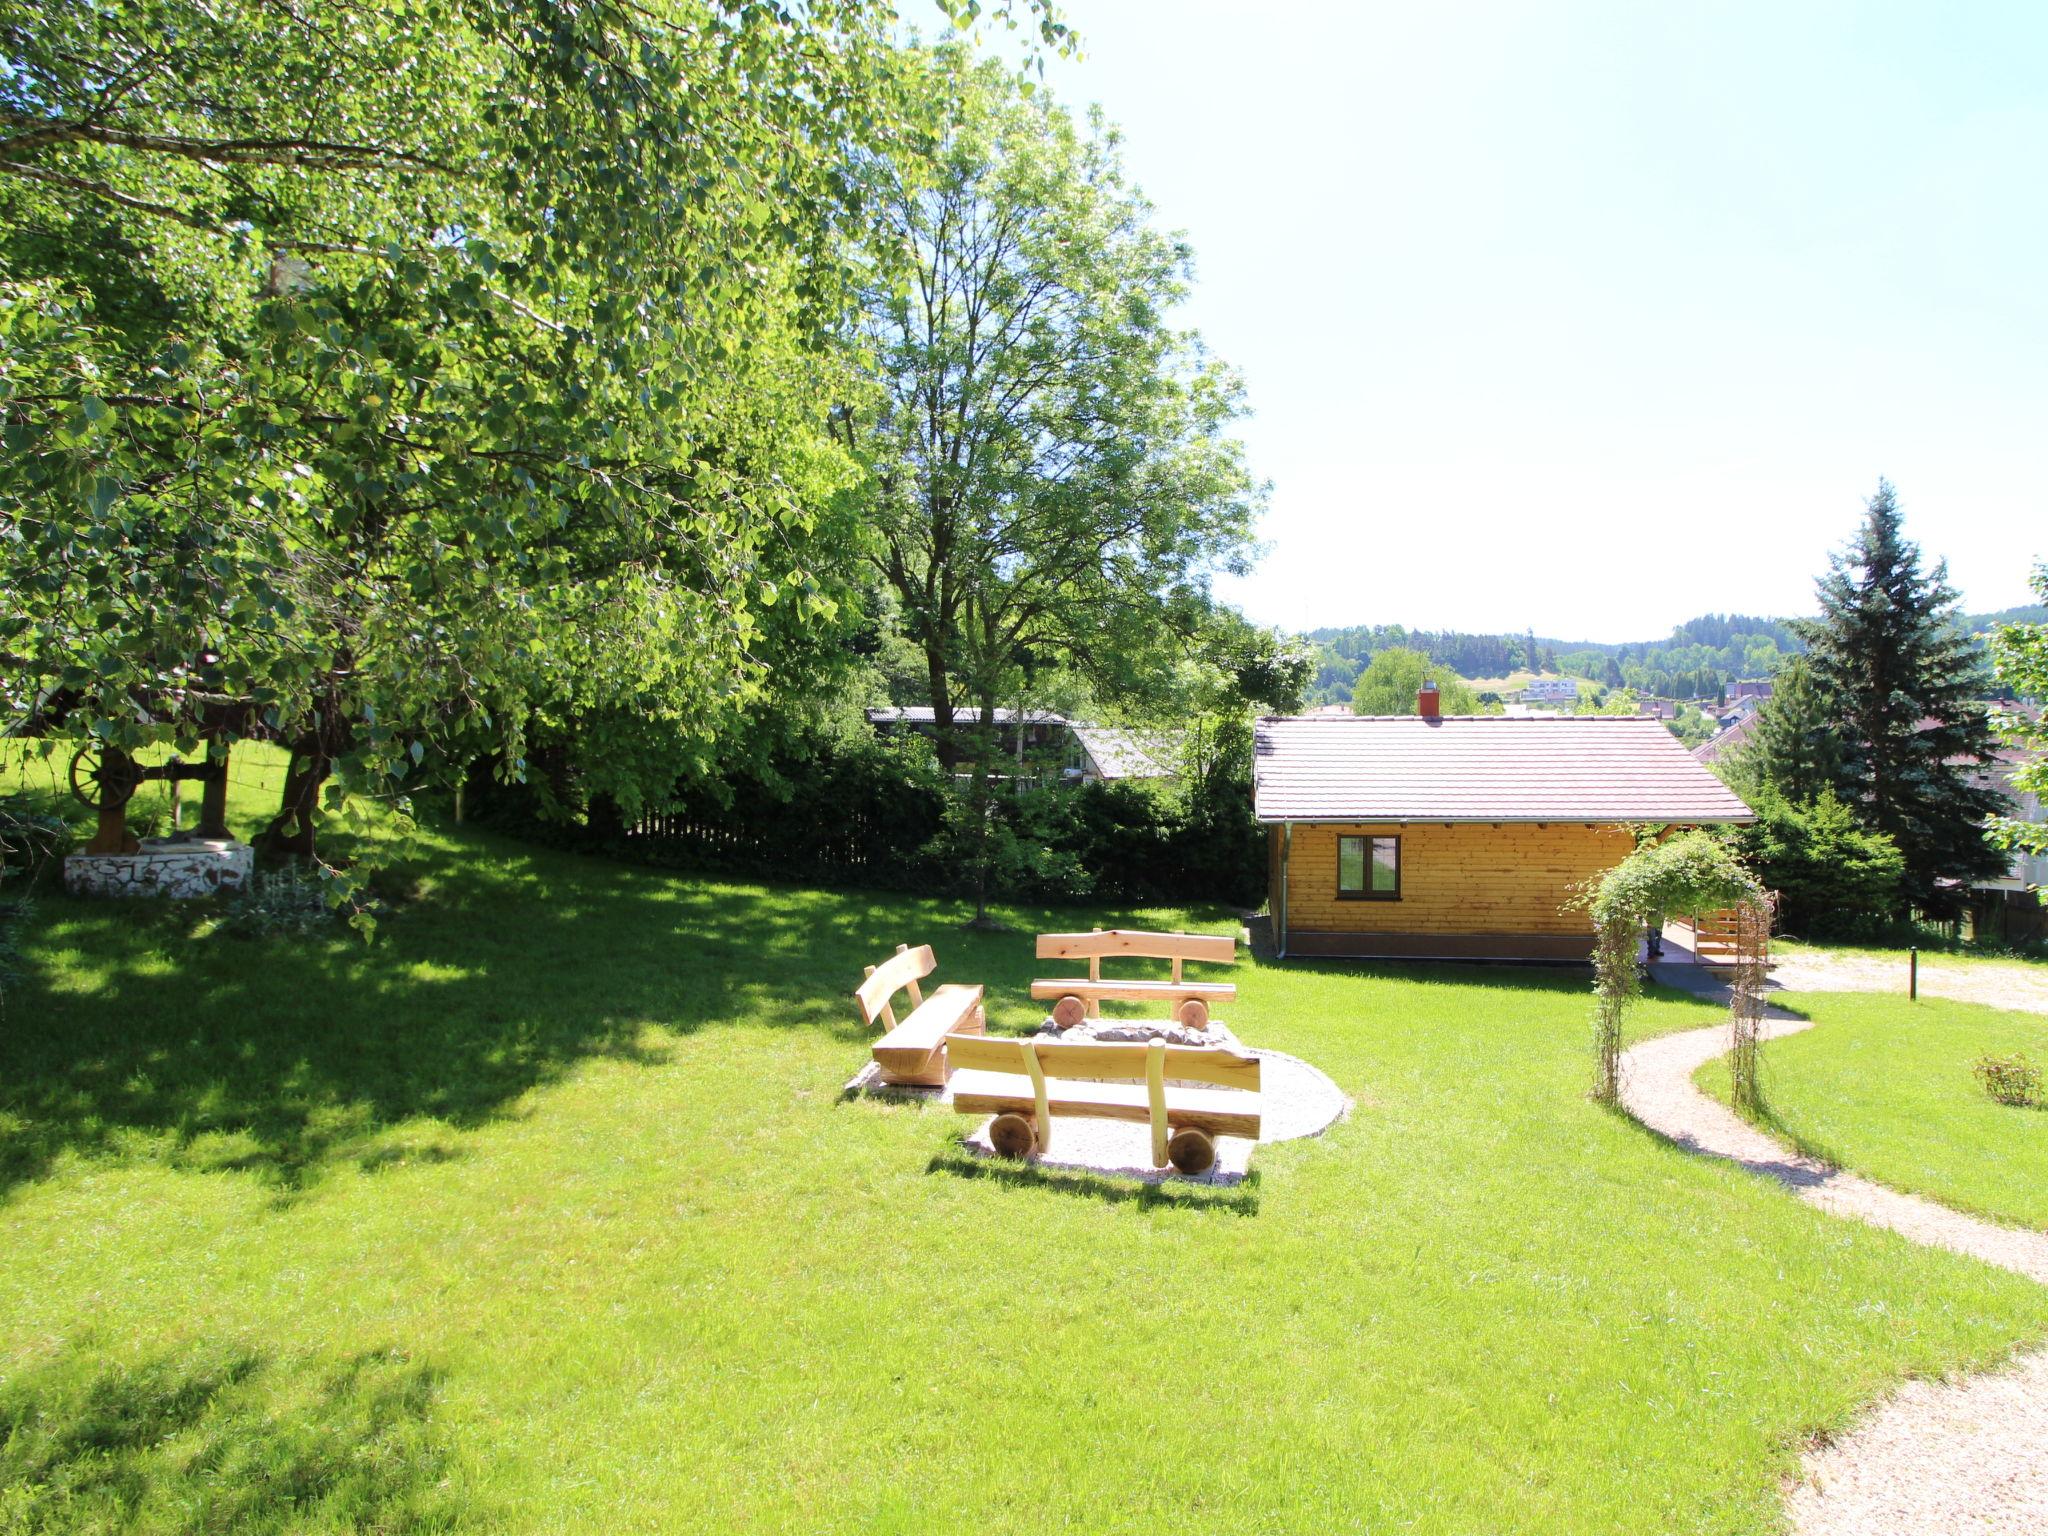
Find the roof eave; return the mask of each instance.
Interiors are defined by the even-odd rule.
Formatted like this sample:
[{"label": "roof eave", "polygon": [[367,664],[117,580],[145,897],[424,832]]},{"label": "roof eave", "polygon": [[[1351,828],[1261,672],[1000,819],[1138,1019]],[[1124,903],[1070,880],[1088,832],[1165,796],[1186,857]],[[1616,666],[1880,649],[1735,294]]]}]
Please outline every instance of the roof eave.
[{"label": "roof eave", "polygon": [[1561,812],[1540,815],[1514,814],[1453,815],[1329,814],[1276,816],[1255,812],[1255,821],[1261,825],[1347,825],[1362,824],[1421,825],[1478,825],[1574,823],[1596,825],[1746,825],[1758,820],[1754,812],[1734,813],[1708,816],[1663,814],[1620,816]]}]

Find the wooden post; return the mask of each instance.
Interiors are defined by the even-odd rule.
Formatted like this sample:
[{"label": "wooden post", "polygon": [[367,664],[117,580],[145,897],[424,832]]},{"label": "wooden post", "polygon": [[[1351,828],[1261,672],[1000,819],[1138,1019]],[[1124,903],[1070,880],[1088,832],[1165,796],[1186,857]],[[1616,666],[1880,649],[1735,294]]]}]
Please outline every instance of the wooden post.
[{"label": "wooden post", "polygon": [[202,780],[201,803],[197,831],[202,838],[224,839],[229,837],[226,816],[228,781],[228,758],[226,749],[222,749],[217,757],[209,757],[207,776]]},{"label": "wooden post", "polygon": [[[1099,955],[1089,957],[1089,979],[1093,982],[1099,982],[1101,978],[1101,961]],[[1100,1000],[1092,997],[1087,1002],[1087,1014],[1091,1017],[1100,1017]]]},{"label": "wooden post", "polygon": [[1035,1097],[1035,1131],[1038,1151],[1042,1154],[1049,1149],[1050,1122],[1048,1089],[1044,1072],[1034,1043],[1022,1042],[1022,1051],[1033,1086]]},{"label": "wooden post", "polygon": [[1909,950],[1909,1000],[1917,1001],[1917,946],[1911,946]]},{"label": "wooden post", "polygon": [[1155,1168],[1167,1166],[1169,1134],[1166,1113],[1166,1098],[1164,1080],[1165,1042],[1155,1036],[1149,1043],[1147,1055],[1147,1074],[1152,1150],[1152,1164]]}]

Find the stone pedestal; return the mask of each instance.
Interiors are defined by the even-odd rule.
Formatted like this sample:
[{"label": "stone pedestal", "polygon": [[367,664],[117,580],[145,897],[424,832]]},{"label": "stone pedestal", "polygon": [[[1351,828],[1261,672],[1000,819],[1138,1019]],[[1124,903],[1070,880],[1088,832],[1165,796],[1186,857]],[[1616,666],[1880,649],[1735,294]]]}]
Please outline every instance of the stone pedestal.
[{"label": "stone pedestal", "polygon": [[202,898],[244,886],[253,871],[253,850],[248,844],[228,839],[144,839],[135,854],[72,854],[64,862],[64,885],[71,894],[107,897],[164,897],[176,899]]}]

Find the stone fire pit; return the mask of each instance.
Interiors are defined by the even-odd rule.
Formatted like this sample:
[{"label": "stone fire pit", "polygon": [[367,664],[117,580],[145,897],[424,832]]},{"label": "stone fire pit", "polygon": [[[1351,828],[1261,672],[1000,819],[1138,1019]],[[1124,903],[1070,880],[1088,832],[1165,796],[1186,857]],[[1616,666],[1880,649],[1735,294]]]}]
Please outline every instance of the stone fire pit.
[{"label": "stone fire pit", "polygon": [[1035,1032],[1038,1036],[1078,1043],[1089,1042],[1147,1043],[1155,1038],[1175,1046],[1221,1048],[1244,1052],[1246,1048],[1225,1023],[1211,1018],[1205,1028],[1198,1029],[1175,1020],[1156,1020],[1088,1018],[1071,1027],[1063,1028],[1049,1015]]}]

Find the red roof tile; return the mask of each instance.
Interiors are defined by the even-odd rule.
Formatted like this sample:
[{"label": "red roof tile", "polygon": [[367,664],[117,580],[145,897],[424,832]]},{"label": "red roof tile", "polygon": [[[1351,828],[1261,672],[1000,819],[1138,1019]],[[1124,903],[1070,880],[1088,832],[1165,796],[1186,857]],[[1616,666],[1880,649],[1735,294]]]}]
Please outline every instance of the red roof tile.
[{"label": "red roof tile", "polygon": [[1282,716],[1257,721],[1254,796],[1259,821],[1389,821],[1718,823],[1754,820],[1751,809],[1693,756],[1658,720],[1621,717],[1518,718],[1498,716],[1398,717]]}]

